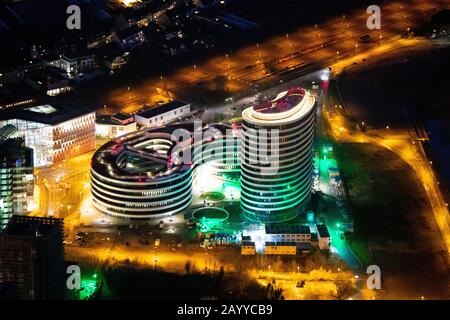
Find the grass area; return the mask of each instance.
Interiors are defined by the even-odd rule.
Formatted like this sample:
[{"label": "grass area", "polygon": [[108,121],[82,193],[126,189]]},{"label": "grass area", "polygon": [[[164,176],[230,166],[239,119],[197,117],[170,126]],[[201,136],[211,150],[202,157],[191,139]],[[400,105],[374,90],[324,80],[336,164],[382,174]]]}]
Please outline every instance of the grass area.
[{"label": "grass area", "polygon": [[435,224],[425,191],[411,168],[393,153],[383,148],[368,144],[340,144],[335,147],[336,156],[339,162],[343,179],[349,194],[351,209],[354,220],[355,232],[350,241],[350,245],[356,254],[362,259],[365,264],[376,264],[380,266],[385,280],[384,284],[391,293],[410,298],[422,295],[442,297],[448,294],[448,289],[442,279],[448,279],[448,272],[440,254],[442,240],[439,232]]}]

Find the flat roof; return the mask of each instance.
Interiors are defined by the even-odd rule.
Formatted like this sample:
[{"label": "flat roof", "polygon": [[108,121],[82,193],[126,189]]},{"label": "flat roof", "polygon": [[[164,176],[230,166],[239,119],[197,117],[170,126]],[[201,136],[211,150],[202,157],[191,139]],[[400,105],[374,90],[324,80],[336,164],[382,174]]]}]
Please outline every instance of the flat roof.
[{"label": "flat roof", "polygon": [[265,242],[265,245],[268,246],[295,246],[295,247],[297,246],[296,242]]},{"label": "flat roof", "polygon": [[296,245],[298,249],[307,249],[305,250],[311,249],[312,246],[310,242],[297,242]]},{"label": "flat roof", "polygon": [[271,224],[265,226],[265,230],[266,234],[311,234],[309,226],[305,225],[283,224]]},{"label": "flat roof", "polygon": [[36,217],[24,216],[16,215],[12,217],[3,233],[7,235],[27,236],[36,237],[36,235],[46,235],[56,230],[62,230],[63,226],[63,219],[59,218]]},{"label": "flat roof", "polygon": [[317,231],[320,237],[330,237],[328,229],[327,229],[326,225],[316,225]]},{"label": "flat roof", "polygon": [[[96,124],[110,125],[121,126],[126,126],[131,125],[135,123],[134,118],[133,116],[128,114],[122,113],[119,113],[112,115],[96,116]],[[115,118],[121,120],[127,120],[131,118],[133,118],[133,122],[123,123],[115,120],[112,118]]]},{"label": "flat roof", "polygon": [[129,114],[122,112],[118,112],[120,113],[117,113],[113,115],[110,116],[116,118],[118,119],[121,120],[126,120],[132,118],[133,118],[133,116]]},{"label": "flat roof", "polygon": [[42,103],[44,104],[36,104],[18,109],[8,109],[0,112],[0,120],[6,120],[17,119],[51,125],[56,125],[90,113],[95,112],[83,108],[79,106],[74,106],[66,103],[48,104]]},{"label": "flat roof", "polygon": [[149,119],[159,115],[166,112],[172,111],[179,108],[190,104],[187,103],[179,100],[175,100],[168,103],[160,105],[153,107],[150,109],[140,112],[137,113],[138,116]]}]

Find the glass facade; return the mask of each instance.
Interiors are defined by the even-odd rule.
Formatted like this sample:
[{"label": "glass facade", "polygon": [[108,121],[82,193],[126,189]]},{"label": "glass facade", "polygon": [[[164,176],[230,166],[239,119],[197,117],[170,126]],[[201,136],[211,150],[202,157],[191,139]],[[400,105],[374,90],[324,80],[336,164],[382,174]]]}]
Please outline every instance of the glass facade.
[{"label": "glass facade", "polygon": [[34,183],[33,174],[33,165],[32,150],[23,146],[23,139],[9,139],[0,145],[0,231],[4,228],[13,215],[22,215],[27,213],[28,198],[32,196]]},{"label": "glass facade", "polygon": [[311,190],[313,163],[313,144],[315,128],[315,100],[308,92],[299,88],[280,93],[275,99],[243,111],[242,134],[241,167],[241,206],[244,216],[251,221],[269,223],[284,222],[294,218],[305,209],[309,202]]},{"label": "glass facade", "polygon": [[53,126],[47,124],[17,119],[13,119],[0,121],[0,127],[9,124],[13,125],[19,130],[15,135],[24,137],[26,146],[32,148],[34,152],[34,162],[36,167],[46,166],[95,149],[95,112],[87,114]]}]

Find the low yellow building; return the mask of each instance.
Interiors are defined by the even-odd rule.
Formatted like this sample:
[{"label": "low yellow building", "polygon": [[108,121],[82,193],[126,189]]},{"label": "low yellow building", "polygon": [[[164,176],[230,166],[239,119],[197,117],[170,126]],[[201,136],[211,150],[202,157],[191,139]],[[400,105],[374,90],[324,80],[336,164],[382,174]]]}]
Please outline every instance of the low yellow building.
[{"label": "low yellow building", "polygon": [[265,254],[268,255],[296,255],[297,253],[297,247],[295,242],[266,242],[265,245]]},{"label": "low yellow building", "polygon": [[241,255],[254,255],[256,254],[256,250],[255,243],[250,241],[244,241],[242,242],[241,251]]}]

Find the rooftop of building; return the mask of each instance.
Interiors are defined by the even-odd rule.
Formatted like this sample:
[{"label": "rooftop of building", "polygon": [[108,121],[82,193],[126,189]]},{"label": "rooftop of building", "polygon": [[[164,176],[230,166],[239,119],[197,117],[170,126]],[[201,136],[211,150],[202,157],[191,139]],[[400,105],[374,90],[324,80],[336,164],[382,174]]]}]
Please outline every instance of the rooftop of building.
[{"label": "rooftop of building", "polygon": [[111,116],[111,117],[116,118],[120,120],[127,120],[133,117],[133,116],[127,113],[122,112],[118,112],[120,113],[117,113]]},{"label": "rooftop of building", "polygon": [[31,103],[37,98],[38,92],[29,84],[21,82],[22,83],[11,83],[4,85],[0,88],[0,109],[4,109],[8,108],[12,105],[22,102],[27,103],[25,104]]},{"label": "rooftop of building", "polygon": [[111,42],[109,43],[94,49],[91,51],[95,52],[96,57],[109,61],[111,61],[120,56],[124,55],[124,50],[119,47],[115,42]]},{"label": "rooftop of building", "polygon": [[[109,115],[99,116],[96,117],[96,122],[97,124],[110,125],[129,125],[134,123],[134,118],[132,115],[121,112],[113,115]],[[123,123],[119,121],[115,120],[116,119],[123,121],[130,120],[128,119],[133,118],[133,121],[127,123]]]},{"label": "rooftop of building", "polygon": [[168,103],[156,106],[144,111],[137,113],[138,116],[149,119],[159,115],[166,112],[172,111],[181,107],[182,107],[189,104],[187,103],[179,100],[175,100]]},{"label": "rooftop of building", "polygon": [[8,110],[0,111],[0,121],[3,120],[19,119],[25,121],[41,123],[49,125],[56,125],[90,113],[94,111],[90,111],[79,106],[75,106],[65,103],[52,103],[50,104],[32,105],[30,106]]},{"label": "rooftop of building", "polygon": [[315,105],[315,97],[303,88],[298,87],[294,87],[279,93],[274,99],[270,98],[244,110],[242,114],[243,120],[252,124],[264,126],[266,125],[271,126],[286,125],[300,120],[308,115],[311,115]]},{"label": "rooftop of building", "polygon": [[133,25],[125,29],[117,31],[116,33],[118,38],[121,39],[126,39],[130,37],[134,36],[140,32],[142,32],[142,30],[138,27],[135,25]]},{"label": "rooftop of building", "polygon": [[280,93],[272,100],[266,100],[253,107],[254,111],[265,114],[274,114],[289,111],[300,103],[305,95],[305,90],[301,88],[295,87]]},{"label": "rooftop of building", "polygon": [[64,50],[62,53],[62,57],[71,60],[73,60],[81,58],[89,58],[93,57],[93,53],[88,51],[89,50],[82,49],[71,48]]},{"label": "rooftop of building", "polygon": [[[187,170],[191,170],[193,163],[185,163],[180,159],[175,161],[170,154],[175,142],[171,139],[174,130],[179,129],[185,130],[192,133],[196,130],[196,126],[194,122],[185,122],[153,128],[146,128],[115,138],[98,149],[92,158],[91,167],[93,171],[101,175],[118,180],[143,183],[146,182],[161,181],[172,178],[176,175],[184,174]],[[167,152],[156,152],[150,148],[146,148],[145,142],[150,142],[155,139],[170,146]],[[128,161],[118,163],[117,159],[124,151],[134,155],[132,171],[127,165]],[[203,126],[202,130],[216,130],[224,135],[230,127],[222,124]]]},{"label": "rooftop of building", "polygon": [[265,242],[265,245],[268,246],[292,246],[297,247],[296,242]]},{"label": "rooftop of building", "polygon": [[311,234],[309,226],[305,225],[283,224],[268,224],[265,226],[265,230],[266,234]]}]

